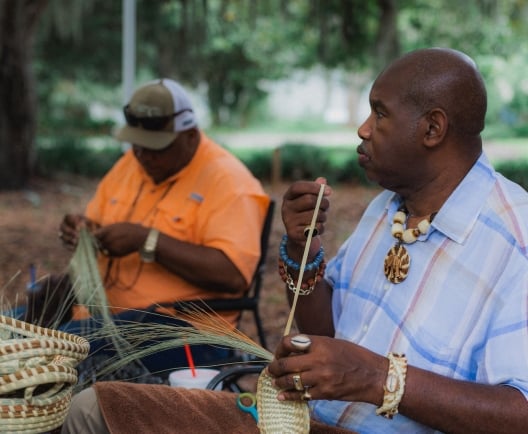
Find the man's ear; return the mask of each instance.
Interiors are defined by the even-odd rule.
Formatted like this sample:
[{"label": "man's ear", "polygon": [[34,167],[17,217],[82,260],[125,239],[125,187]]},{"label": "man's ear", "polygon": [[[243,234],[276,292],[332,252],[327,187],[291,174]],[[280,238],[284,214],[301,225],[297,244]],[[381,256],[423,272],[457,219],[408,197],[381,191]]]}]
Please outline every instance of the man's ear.
[{"label": "man's ear", "polygon": [[424,139],[424,144],[429,147],[434,147],[441,143],[444,139],[447,133],[448,125],[448,119],[447,115],[443,109],[439,108],[431,109],[427,114],[424,115],[424,120],[426,129]]}]

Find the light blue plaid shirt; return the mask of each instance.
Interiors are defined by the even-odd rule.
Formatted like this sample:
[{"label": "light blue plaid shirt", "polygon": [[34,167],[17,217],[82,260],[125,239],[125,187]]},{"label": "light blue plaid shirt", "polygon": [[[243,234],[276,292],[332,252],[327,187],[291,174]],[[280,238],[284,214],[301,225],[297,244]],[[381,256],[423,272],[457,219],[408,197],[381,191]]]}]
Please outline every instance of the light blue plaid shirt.
[{"label": "light blue plaid shirt", "polygon": [[[401,284],[391,284],[383,273],[385,253],[396,243],[390,232],[392,219],[400,204],[400,197],[388,191],[381,193],[369,206],[354,232],[328,264],[326,277],[333,286],[333,309],[336,337],[354,342],[384,356],[389,352],[405,353],[410,364],[448,377],[488,384],[504,384],[518,388],[528,399],[528,193],[493,170],[483,154],[471,170],[435,216],[428,234],[422,236],[417,243],[406,245],[411,261],[408,277]],[[399,414],[391,420],[375,415],[375,406],[369,404],[332,401],[313,401],[312,405],[316,417],[327,423],[349,428],[360,433],[428,433],[434,431]]]}]

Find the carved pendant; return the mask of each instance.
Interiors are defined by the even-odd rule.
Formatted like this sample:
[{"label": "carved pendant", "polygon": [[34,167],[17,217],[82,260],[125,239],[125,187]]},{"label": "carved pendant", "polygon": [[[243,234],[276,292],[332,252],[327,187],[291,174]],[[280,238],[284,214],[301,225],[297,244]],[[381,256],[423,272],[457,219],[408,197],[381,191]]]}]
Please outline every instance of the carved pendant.
[{"label": "carved pendant", "polygon": [[410,257],[405,247],[401,244],[397,244],[388,251],[384,263],[384,273],[389,281],[396,284],[402,282],[407,277],[410,264]]}]

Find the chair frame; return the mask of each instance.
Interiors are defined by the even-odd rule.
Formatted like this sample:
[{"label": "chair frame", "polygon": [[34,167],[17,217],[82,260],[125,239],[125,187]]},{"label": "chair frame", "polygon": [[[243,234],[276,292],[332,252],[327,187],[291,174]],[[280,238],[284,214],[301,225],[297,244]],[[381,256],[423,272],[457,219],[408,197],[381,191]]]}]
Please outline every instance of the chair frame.
[{"label": "chair frame", "polygon": [[253,363],[245,365],[236,365],[232,367],[222,369],[217,375],[210,380],[205,389],[216,390],[219,385],[222,384],[222,390],[230,391],[236,393],[240,393],[246,391],[238,383],[239,380],[246,375],[256,374],[260,374],[263,369],[268,365],[264,363]]},{"label": "chair frame", "polygon": [[240,311],[240,318],[245,310],[250,310],[253,314],[259,340],[262,347],[267,349],[267,343],[263,325],[259,311],[259,304],[261,291],[266,267],[266,263],[275,207],[275,201],[271,198],[261,234],[261,253],[259,261],[251,283],[249,288],[243,296],[239,298],[229,299],[218,299],[196,300],[176,302],[172,306],[177,310],[183,310],[190,305],[198,307],[207,311]]}]

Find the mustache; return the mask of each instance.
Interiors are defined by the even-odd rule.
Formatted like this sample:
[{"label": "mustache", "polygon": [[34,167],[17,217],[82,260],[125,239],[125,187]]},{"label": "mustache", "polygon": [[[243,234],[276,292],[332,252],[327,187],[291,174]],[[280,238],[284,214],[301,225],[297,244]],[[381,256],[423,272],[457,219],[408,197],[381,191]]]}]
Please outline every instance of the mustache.
[{"label": "mustache", "polygon": [[365,148],[365,142],[361,142],[357,147],[356,149],[358,154],[362,154],[366,155],[367,154]]}]

